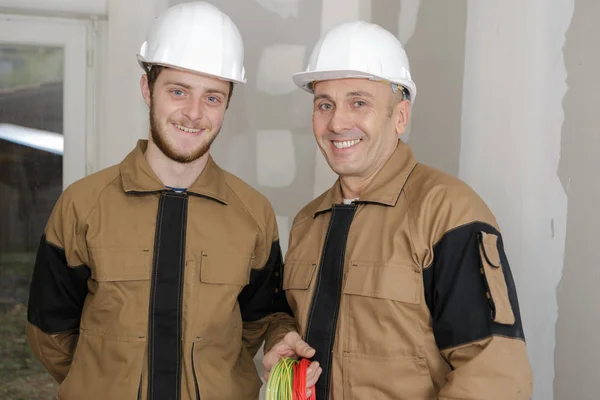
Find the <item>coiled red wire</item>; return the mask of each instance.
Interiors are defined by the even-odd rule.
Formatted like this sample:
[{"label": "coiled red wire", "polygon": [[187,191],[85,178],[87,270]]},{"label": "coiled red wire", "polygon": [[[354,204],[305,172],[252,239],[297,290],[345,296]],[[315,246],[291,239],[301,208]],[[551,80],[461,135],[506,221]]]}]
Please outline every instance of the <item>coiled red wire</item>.
[{"label": "coiled red wire", "polygon": [[311,362],[307,359],[302,359],[294,366],[293,381],[293,392],[294,400],[316,400],[315,386],[314,385],[310,388],[312,393],[310,397],[306,397],[307,388],[306,387],[306,381],[307,369]]}]

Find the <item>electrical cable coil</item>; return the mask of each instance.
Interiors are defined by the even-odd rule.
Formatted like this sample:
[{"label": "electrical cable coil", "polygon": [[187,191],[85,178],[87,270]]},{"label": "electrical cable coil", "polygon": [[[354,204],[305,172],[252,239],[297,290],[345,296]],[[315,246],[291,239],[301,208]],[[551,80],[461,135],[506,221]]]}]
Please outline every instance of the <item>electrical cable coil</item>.
[{"label": "electrical cable coil", "polygon": [[307,369],[310,364],[309,359],[301,359],[300,361],[290,358],[282,357],[272,369],[266,390],[266,400],[316,400],[315,389],[314,385],[310,388],[312,392],[311,397],[306,397],[307,388],[306,387],[306,377]]}]

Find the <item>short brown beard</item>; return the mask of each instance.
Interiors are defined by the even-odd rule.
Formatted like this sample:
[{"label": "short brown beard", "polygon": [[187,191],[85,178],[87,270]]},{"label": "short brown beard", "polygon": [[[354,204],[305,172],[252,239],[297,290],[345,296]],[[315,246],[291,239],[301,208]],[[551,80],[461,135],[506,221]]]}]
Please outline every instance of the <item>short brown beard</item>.
[{"label": "short brown beard", "polygon": [[200,158],[209,151],[211,144],[218,135],[218,131],[209,142],[200,147],[197,151],[189,155],[182,155],[177,153],[165,140],[166,132],[161,134],[158,122],[155,119],[153,102],[151,102],[150,109],[150,127],[152,139],[161,152],[167,157],[172,160],[179,163],[186,164],[190,163]]}]

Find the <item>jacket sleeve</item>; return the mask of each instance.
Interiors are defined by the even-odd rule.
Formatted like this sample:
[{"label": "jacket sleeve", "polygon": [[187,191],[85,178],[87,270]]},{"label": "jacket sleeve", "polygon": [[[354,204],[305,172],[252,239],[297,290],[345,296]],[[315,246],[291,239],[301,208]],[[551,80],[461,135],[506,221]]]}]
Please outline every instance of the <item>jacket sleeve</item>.
[{"label": "jacket sleeve", "polygon": [[72,205],[67,205],[63,194],[54,209],[39,245],[31,282],[27,314],[27,338],[34,353],[57,382],[62,382],[68,373],[79,335],[79,325],[84,301],[87,294],[87,281],[90,276],[90,270],[83,262],[79,248],[77,234],[77,220],[74,215]]},{"label": "jacket sleeve", "polygon": [[503,247],[501,235],[495,227],[487,223],[476,221],[449,230],[433,248],[433,262],[424,272],[425,298],[431,313],[433,331],[441,354],[451,367],[439,395],[439,400],[462,399],[529,399],[532,391],[532,375],[527,355],[515,285]]},{"label": "jacket sleeve", "polygon": [[282,260],[279,242],[275,241],[272,245],[270,255],[266,264],[261,270],[252,270],[250,284],[245,287],[238,297],[241,309],[243,324],[243,340],[253,357],[265,339],[265,352],[286,335],[289,331],[296,331],[295,323],[283,291],[281,290]]}]

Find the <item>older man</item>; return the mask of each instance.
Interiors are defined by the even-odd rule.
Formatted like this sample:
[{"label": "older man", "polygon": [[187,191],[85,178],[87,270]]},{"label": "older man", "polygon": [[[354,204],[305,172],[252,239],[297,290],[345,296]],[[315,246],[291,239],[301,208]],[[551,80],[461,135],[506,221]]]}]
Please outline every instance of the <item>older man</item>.
[{"label": "older man", "polygon": [[305,340],[315,349],[322,373],[316,389],[318,400],[381,399],[529,399],[532,389],[532,377],[526,349],[516,292],[497,222],[483,201],[464,182],[415,161],[411,149],[397,138],[405,132],[417,92],[403,47],[391,33],[376,25],[360,21],[337,25],[318,41],[305,72],[294,75],[295,84],[314,95],[313,124],[315,138],[330,167],[340,176],[333,187],[303,208],[294,219],[284,271],[283,287]]}]

